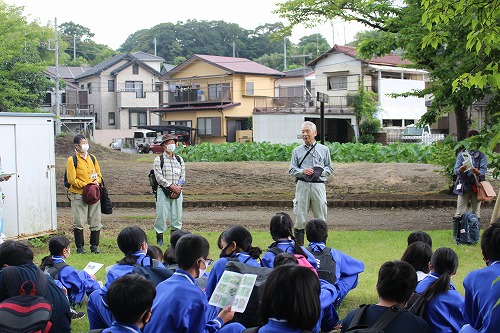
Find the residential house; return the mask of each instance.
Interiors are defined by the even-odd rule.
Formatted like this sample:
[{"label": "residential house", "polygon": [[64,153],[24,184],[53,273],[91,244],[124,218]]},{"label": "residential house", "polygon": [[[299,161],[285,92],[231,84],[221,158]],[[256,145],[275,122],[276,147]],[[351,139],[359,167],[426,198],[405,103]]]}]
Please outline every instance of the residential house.
[{"label": "residential house", "polygon": [[149,110],[158,108],[160,101],[160,92],[163,83],[158,80],[162,68],[163,58],[142,52],[137,52],[132,54],[126,53],[114,56],[100,63],[74,78],[78,83],[80,90],[86,91],[88,95],[88,104],[92,106],[95,117],[95,125],[96,129],[94,137],[95,141],[104,145],[110,144],[113,138],[126,137],[132,137],[133,131],[140,126],[151,125],[158,125],[160,120],[158,115]]},{"label": "residential house", "polygon": [[160,76],[165,88],[160,99],[160,107],[153,111],[161,114],[161,125],[179,125],[191,127],[197,129],[194,134],[193,142],[212,142],[216,143],[229,142],[241,142],[252,141],[252,114],[254,107],[254,97],[259,96],[274,96],[275,80],[285,75],[281,72],[267,67],[250,60],[242,58],[195,54],[186,61],[164,74]]},{"label": "residential house", "polygon": [[[405,98],[399,97],[394,99],[386,94],[407,92],[413,89],[424,89],[427,71],[403,67],[411,63],[394,54],[378,57],[365,61],[358,59],[356,50],[352,47],[336,45],[306,65],[314,69],[314,74],[308,74],[304,76],[304,91],[311,91],[310,97],[306,95],[301,104],[297,99],[291,100],[281,95],[274,99],[256,101],[256,107],[254,111],[254,129],[256,141],[267,141],[279,143],[301,142],[300,125],[306,120],[314,122],[318,127],[319,139],[322,135],[322,130],[320,124],[321,104],[316,99],[317,92],[328,95],[328,102],[323,102],[324,124],[324,136],[326,141],[335,142],[349,142],[355,140],[358,130],[354,110],[349,104],[348,95],[357,93],[359,86],[377,93],[380,105],[379,116],[384,126],[403,126],[416,122],[426,110],[424,98],[411,97]],[[307,87],[307,77],[313,78],[311,86]],[[290,128],[296,129],[290,134]]]},{"label": "residential house", "polygon": [[[88,95],[87,91],[80,88],[74,78],[84,73],[89,67],[65,66],[57,67],[57,72],[55,66],[49,66],[44,72],[51,80],[55,81],[57,75],[60,81],[59,102],[59,114],[61,122],[61,130],[64,132],[70,132],[74,134],[82,131],[87,135],[93,136],[94,126],[94,112],[93,105],[88,104]],[[47,92],[46,96],[41,108],[42,111],[56,114],[56,96],[55,89]]]}]

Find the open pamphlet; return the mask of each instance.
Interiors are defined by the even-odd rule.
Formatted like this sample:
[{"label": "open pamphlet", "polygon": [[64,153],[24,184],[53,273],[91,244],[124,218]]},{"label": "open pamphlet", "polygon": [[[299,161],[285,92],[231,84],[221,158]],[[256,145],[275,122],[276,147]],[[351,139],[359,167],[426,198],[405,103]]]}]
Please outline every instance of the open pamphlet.
[{"label": "open pamphlet", "polygon": [[471,170],[473,166],[472,161],[471,154],[470,156],[469,152],[466,151],[462,153],[462,156],[464,160],[462,165],[465,165],[466,167],[466,171],[467,171]]},{"label": "open pamphlet", "polygon": [[231,305],[231,310],[237,312],[241,313],[245,311],[248,302],[257,278],[257,275],[253,274],[243,274],[230,271],[224,271],[209,301],[209,304],[220,308],[224,308]]},{"label": "open pamphlet", "polygon": [[87,272],[88,274],[95,275],[95,274],[99,269],[103,267],[103,264],[94,262],[89,262],[83,270]]},{"label": "open pamphlet", "polygon": [[4,172],[0,170],[0,178],[2,178],[15,175],[17,173],[13,172]]}]

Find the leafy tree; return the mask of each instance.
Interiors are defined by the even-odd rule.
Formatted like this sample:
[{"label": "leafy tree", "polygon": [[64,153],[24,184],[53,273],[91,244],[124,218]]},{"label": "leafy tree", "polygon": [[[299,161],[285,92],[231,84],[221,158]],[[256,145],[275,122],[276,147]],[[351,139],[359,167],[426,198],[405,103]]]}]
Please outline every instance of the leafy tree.
[{"label": "leafy tree", "polygon": [[53,52],[48,50],[46,46],[46,41],[53,37],[53,30],[47,27],[41,27],[34,23],[28,23],[26,18],[22,16],[22,7],[11,6],[0,0],[0,111],[23,112],[37,112],[44,99],[46,91],[50,89],[51,83],[45,76],[43,72],[48,61],[53,61]]},{"label": "leafy tree", "polygon": [[358,47],[360,43],[366,39],[368,39],[377,38],[382,32],[379,30],[365,30],[356,33],[352,42],[348,43],[347,45],[354,47]]},{"label": "leafy tree", "polygon": [[357,0],[353,1],[335,0],[331,1],[321,0],[309,1],[290,0],[278,5],[278,13],[290,22],[290,28],[299,23],[311,25],[321,21],[339,17],[347,21],[357,21],[380,32],[364,40],[359,44],[358,48],[362,57],[368,59],[374,55],[388,54],[392,50],[401,49],[403,56],[415,62],[417,67],[424,68],[430,71],[431,81],[426,89],[419,91],[414,91],[407,94],[422,96],[426,94],[433,94],[434,98],[432,106],[422,119],[422,122],[434,123],[450,106],[456,114],[457,123],[458,139],[462,139],[469,127],[469,122],[467,111],[473,102],[482,98],[491,91],[489,87],[484,88],[463,86],[453,89],[453,82],[465,73],[470,73],[483,61],[475,52],[466,52],[467,37],[472,32],[470,28],[461,24],[460,20],[451,20],[438,26],[442,34],[448,35],[446,47],[435,48],[422,43],[423,38],[428,34],[427,28],[422,25],[422,19],[425,15],[419,0],[409,0],[396,4],[383,0]]},{"label": "leafy tree", "polygon": [[373,134],[378,132],[380,129],[380,120],[375,117],[379,106],[377,94],[371,91],[367,91],[363,88],[363,84],[359,82],[359,88],[356,93],[347,95],[349,105],[353,107],[355,113],[356,123],[358,124],[360,132],[360,141],[363,143],[374,143],[374,138]]},{"label": "leafy tree", "polygon": [[316,33],[302,37],[297,45],[297,49],[300,54],[304,55],[311,54],[311,60],[314,59],[331,48],[326,39],[320,34]]}]

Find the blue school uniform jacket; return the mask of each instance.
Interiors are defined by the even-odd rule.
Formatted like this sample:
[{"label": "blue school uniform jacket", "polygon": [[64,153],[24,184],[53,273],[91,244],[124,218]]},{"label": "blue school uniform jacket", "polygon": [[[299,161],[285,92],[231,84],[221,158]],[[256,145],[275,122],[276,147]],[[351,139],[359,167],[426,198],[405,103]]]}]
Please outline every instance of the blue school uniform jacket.
[{"label": "blue school uniform jacket", "polygon": [[[458,332],[465,323],[462,312],[464,302],[464,298],[456,289],[451,281],[449,291],[439,295],[427,302],[422,317],[429,325],[433,333]],[[439,278],[439,275],[435,273],[431,273],[418,283],[415,291],[422,294],[431,284]]]},{"label": "blue school uniform jacket", "polygon": [[112,324],[109,328],[103,330],[102,333],[141,333],[141,332],[140,328],[135,325],[131,324],[125,324],[114,321]]},{"label": "blue school uniform jacket", "polygon": [[[95,290],[101,289],[99,283],[92,278],[88,273],[82,270],[77,270],[71,266],[67,266],[58,271],[58,279],[61,283],[68,291],[69,296],[72,303],[81,303],[87,293],[89,295]],[[51,256],[54,264],[58,263],[65,262],[64,258],[61,256]]]},{"label": "blue school uniform jacket", "polygon": [[279,320],[272,318],[270,318],[267,324],[259,328],[258,333],[300,333],[304,330],[300,329],[291,328],[285,320]]},{"label": "blue school uniform jacket", "polygon": [[[221,277],[224,272],[226,264],[229,260],[226,258],[219,258],[214,264],[209,274],[208,279],[206,286],[206,291],[207,299],[209,300],[217,284]],[[232,256],[240,262],[244,263],[250,266],[259,267],[261,266],[259,262],[255,259],[251,258],[247,252],[240,252],[242,253],[237,253]]]},{"label": "blue school uniform jacket", "polygon": [[[275,241],[276,247],[280,248],[283,252],[287,252],[295,254],[295,244],[293,240],[286,240],[282,241]],[[267,251],[262,258],[262,266],[270,268],[274,268],[274,260],[276,256],[273,252]],[[314,257],[305,247],[301,247],[305,253],[308,261],[316,270],[317,268],[317,263]]]},{"label": "blue school uniform jacket", "polygon": [[[169,279],[159,284],[156,289],[157,295],[153,303],[151,319],[144,329],[144,333],[173,332],[190,332],[194,333],[209,332],[216,332],[220,330],[223,325],[222,319],[218,317],[212,320],[207,321],[206,314],[208,303],[205,295],[201,289],[196,285],[193,277],[185,271],[178,269]],[[224,332],[240,332],[245,328],[237,323],[226,325]]]},{"label": "blue school uniform jacket", "polygon": [[[97,329],[110,327],[114,320],[110,311],[107,306],[106,299],[106,294],[111,283],[120,277],[124,275],[132,273],[135,266],[133,265],[126,265],[114,264],[106,275],[106,284],[101,288],[91,293],[88,300],[88,307],[87,307],[90,329]],[[137,265],[142,265],[147,267],[151,266],[151,262],[150,258],[146,256],[147,255],[139,250],[132,255],[136,258]],[[164,267],[161,263],[159,267]]]},{"label": "blue school uniform jacket", "polygon": [[470,272],[465,278],[463,282],[465,290],[464,316],[465,321],[480,332],[489,333],[498,332],[500,327],[500,306],[496,304],[500,298],[500,282],[492,282],[500,276],[500,261],[495,261],[488,266],[481,269]]},{"label": "blue school uniform jacket", "polygon": [[[358,275],[364,271],[364,263],[356,259],[349,256],[338,250],[331,248],[330,252],[336,263],[336,273],[335,271],[336,279],[335,285],[337,288],[339,293],[339,297],[338,301],[342,301],[346,296],[348,292],[356,287],[358,283]],[[319,252],[327,246],[322,242],[312,242],[308,244],[315,252]]]}]

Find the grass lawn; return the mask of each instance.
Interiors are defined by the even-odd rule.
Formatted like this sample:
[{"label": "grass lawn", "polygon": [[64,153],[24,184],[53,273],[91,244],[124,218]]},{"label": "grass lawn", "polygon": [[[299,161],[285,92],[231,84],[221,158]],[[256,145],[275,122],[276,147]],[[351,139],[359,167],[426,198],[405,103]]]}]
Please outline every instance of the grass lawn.
[{"label": "grass lawn", "polygon": [[[365,263],[365,271],[360,275],[358,287],[350,292],[343,302],[339,312],[340,319],[344,317],[348,312],[361,304],[378,302],[375,288],[378,270],[382,262],[399,259],[406,248],[406,239],[409,233],[405,231],[338,231],[330,232],[327,245],[335,248]],[[472,270],[484,267],[479,244],[472,246],[456,245],[452,240],[450,230],[442,231],[428,231],[432,238],[434,250],[440,247],[451,247],[459,256],[459,266],[457,275],[453,277],[453,281],[460,293],[464,294],[462,282],[467,273]],[[80,255],[72,248],[72,255],[67,259],[67,263],[82,270],[89,261],[101,262],[106,266],[113,264],[124,256],[116,245],[116,239],[104,238],[101,242],[101,247],[106,253]],[[35,251],[35,262],[39,265],[42,257],[48,254],[47,238],[39,238],[31,241]],[[216,245],[219,232],[203,232],[199,234],[207,238],[211,246],[210,258],[217,259],[220,251]],[[272,240],[268,232],[253,232],[253,246],[258,246],[265,250]],[[86,316],[83,320],[72,322],[73,332],[79,333],[88,331],[88,320]],[[147,231],[151,245],[156,242],[153,229]],[[105,271],[103,267],[96,275],[99,280],[105,280]],[[84,304],[81,311],[87,311]]]}]

